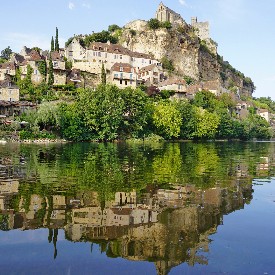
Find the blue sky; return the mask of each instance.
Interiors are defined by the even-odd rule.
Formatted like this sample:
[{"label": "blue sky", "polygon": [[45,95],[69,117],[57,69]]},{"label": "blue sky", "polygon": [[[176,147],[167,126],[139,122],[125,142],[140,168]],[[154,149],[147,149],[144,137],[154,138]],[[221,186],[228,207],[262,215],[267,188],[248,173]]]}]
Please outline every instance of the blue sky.
[{"label": "blue sky", "polygon": [[[275,68],[274,64],[275,26],[275,0],[270,0],[163,0],[164,4],[182,15],[186,22],[190,23],[191,16],[197,16],[199,21],[210,21],[210,36],[219,44],[218,52],[237,69],[253,79],[257,89],[253,96],[271,96],[275,101]],[[55,35],[55,26],[59,28],[59,40],[62,47],[67,39],[75,34],[87,34],[105,29],[113,23],[123,27],[127,22],[137,19],[147,20],[155,16],[155,12],[160,1],[156,0],[35,0],[10,0],[1,2],[1,11],[0,24],[5,27],[0,30],[0,50],[10,46],[13,51],[18,52],[25,45],[29,47],[38,46],[44,49],[49,49],[51,37]]]}]

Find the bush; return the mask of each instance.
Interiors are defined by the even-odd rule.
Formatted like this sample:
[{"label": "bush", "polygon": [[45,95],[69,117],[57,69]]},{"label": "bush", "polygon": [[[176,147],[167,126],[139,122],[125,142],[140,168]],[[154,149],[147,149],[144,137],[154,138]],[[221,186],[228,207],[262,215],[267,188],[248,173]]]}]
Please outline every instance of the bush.
[{"label": "bush", "polygon": [[161,60],[162,65],[163,69],[165,69],[171,72],[174,71],[174,68],[172,60],[170,60],[166,57],[163,57]]},{"label": "bush", "polygon": [[109,32],[113,32],[117,30],[120,30],[121,29],[118,25],[114,24],[110,25],[109,24],[108,30]]},{"label": "bush", "polygon": [[150,29],[157,29],[161,27],[161,22],[157,19],[153,18],[148,21],[148,25]]},{"label": "bush", "polygon": [[129,30],[131,31],[129,31],[132,36],[135,36],[136,35],[136,31],[132,29]]}]

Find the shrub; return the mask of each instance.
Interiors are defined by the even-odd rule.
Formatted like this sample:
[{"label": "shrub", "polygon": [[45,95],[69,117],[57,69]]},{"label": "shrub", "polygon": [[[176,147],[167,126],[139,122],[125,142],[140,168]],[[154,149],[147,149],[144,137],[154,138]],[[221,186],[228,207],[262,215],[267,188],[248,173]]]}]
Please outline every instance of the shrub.
[{"label": "shrub", "polygon": [[153,18],[148,21],[148,25],[150,29],[157,29],[161,27],[161,22],[157,19]]}]

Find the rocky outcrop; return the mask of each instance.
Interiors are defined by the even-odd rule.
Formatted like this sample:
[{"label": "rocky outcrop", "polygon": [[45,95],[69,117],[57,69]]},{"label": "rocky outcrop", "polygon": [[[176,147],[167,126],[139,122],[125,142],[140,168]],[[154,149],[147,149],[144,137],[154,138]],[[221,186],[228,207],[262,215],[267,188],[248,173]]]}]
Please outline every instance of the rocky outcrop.
[{"label": "rocky outcrop", "polygon": [[133,51],[145,53],[153,55],[156,59],[160,60],[164,57],[172,61],[175,70],[173,73],[179,76],[188,76],[198,81],[219,80],[222,86],[227,89],[234,89],[242,95],[251,95],[254,90],[254,85],[251,79],[247,78],[242,74],[222,60],[222,59],[217,53],[217,45],[212,39],[202,40],[197,36],[194,28],[184,22],[180,25],[174,26],[169,29],[164,28],[150,29],[146,21],[142,20],[137,20],[127,24],[123,29],[119,43],[125,47]]}]

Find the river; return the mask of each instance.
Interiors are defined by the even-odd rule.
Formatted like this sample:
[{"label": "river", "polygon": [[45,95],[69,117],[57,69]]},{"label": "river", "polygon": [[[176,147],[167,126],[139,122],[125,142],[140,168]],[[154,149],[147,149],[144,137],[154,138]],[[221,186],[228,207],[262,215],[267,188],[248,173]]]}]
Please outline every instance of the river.
[{"label": "river", "polygon": [[1,274],[275,274],[275,142],[207,142],[203,143],[185,142],[165,142],[152,144],[102,143],[76,143],[43,145],[11,143],[0,145],[0,258]]}]

